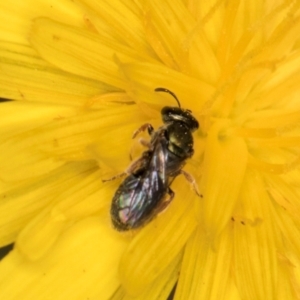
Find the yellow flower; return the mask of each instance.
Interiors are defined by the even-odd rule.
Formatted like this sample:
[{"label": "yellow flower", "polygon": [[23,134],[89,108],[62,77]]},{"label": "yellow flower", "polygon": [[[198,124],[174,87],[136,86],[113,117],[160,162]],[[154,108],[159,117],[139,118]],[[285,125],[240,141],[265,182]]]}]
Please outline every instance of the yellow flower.
[{"label": "yellow flower", "polygon": [[[0,299],[150,299],[166,299],[177,282],[174,299],[242,299],[250,300],[299,299],[300,233],[300,169],[300,103],[299,99],[300,59],[300,1],[180,0],[77,1],[21,0],[0,3],[0,97],[16,100],[0,104],[0,187],[0,246],[15,243],[14,249],[0,262]],[[129,153],[137,157],[142,151],[136,143],[130,140],[133,131],[148,121],[156,128],[161,125],[160,109],[167,105],[175,106],[175,101],[168,95],[153,92],[156,87],[164,87],[174,92],[180,100],[182,107],[190,109],[200,122],[200,129],[195,134],[195,154],[185,168],[196,178],[202,198],[197,197],[183,178],[178,177],[172,186],[176,196],[165,212],[139,230],[124,235],[112,229],[109,213],[111,199],[120,181],[105,183],[101,180],[123,171],[130,164]]]}]

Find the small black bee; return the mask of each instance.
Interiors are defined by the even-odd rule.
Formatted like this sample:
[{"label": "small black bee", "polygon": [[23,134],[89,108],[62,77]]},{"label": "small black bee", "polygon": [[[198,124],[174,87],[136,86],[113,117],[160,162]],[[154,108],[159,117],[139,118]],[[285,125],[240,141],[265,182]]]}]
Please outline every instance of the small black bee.
[{"label": "small black bee", "polygon": [[167,89],[163,88],[156,88],[155,92],[166,92],[172,95],[176,100],[179,107],[164,107],[161,112],[162,118],[164,125],[159,128],[155,131],[151,124],[148,123],[143,125],[134,133],[133,139],[141,132],[147,130],[151,138],[150,141],[141,140],[141,143],[148,148],[139,159],[132,163],[126,172],[104,181],[112,180],[125,175],[127,176],[117,190],[113,198],[111,208],[111,217],[113,225],[118,231],[124,231],[140,227],[151,220],[154,216],[165,209],[173,199],[175,195],[170,186],[173,181],[179,174],[183,174],[187,180],[191,183],[198,196],[199,194],[196,187],[195,181],[190,174],[182,170],[186,160],[192,156],[194,152],[193,147],[193,139],[192,132],[198,129],[199,125],[198,121],[193,117],[190,110],[182,109],[176,95]]}]

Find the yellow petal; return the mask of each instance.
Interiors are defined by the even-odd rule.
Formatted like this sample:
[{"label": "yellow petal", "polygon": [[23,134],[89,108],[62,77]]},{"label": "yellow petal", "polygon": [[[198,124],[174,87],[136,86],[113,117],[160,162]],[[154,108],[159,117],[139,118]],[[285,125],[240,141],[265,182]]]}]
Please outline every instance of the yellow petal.
[{"label": "yellow petal", "polygon": [[254,114],[250,117],[252,118],[247,121],[247,126],[251,127],[251,129],[254,128],[264,128],[281,127],[285,127],[289,125],[296,124],[299,122],[300,118],[300,111],[296,109],[290,110],[292,109],[281,109],[283,108],[276,110],[266,110],[260,111],[255,114]]},{"label": "yellow petal", "polygon": [[220,36],[222,32],[223,21],[224,11],[225,11],[223,7],[224,1],[215,1],[214,3],[210,3],[206,1],[191,0],[188,4],[189,8],[191,12],[195,17],[199,25],[199,26],[203,26],[203,29],[208,39],[213,47],[213,49],[217,49]]},{"label": "yellow petal", "polygon": [[[8,138],[0,145],[0,149],[3,161],[0,166],[1,176],[7,180],[12,180],[25,179],[47,173],[62,165],[67,161],[78,160],[102,159],[97,153],[93,153],[94,149],[99,146],[101,150],[103,142],[101,135],[106,134],[105,142],[114,141],[118,143],[122,137],[125,143],[120,145],[125,148],[114,146],[114,144],[104,143],[112,150],[117,152],[119,157],[123,159],[123,165],[119,167],[124,169],[128,162],[124,160],[124,156],[128,157],[132,132],[135,125],[131,125],[131,132],[126,136],[122,134],[121,129],[123,124],[127,124],[129,119],[144,119],[137,117],[138,109],[133,105],[114,108],[114,107],[94,111],[86,110],[78,111],[77,115],[71,117],[60,115],[54,118],[44,125]],[[110,140],[111,133],[107,134],[114,126],[120,129],[116,135],[119,139]],[[14,160],[5,159],[9,157],[14,157]]]},{"label": "yellow petal", "polygon": [[258,173],[248,171],[241,191],[239,205],[236,214],[243,216],[245,220],[240,222],[236,220],[234,222],[234,268],[237,285],[242,299],[248,300],[252,299],[265,300],[269,300],[276,299],[277,291],[276,285],[278,284],[278,273],[276,247],[275,241],[276,237],[273,219],[270,208],[272,204],[269,197],[266,192],[265,185],[261,177]]},{"label": "yellow petal", "polygon": [[164,271],[153,283],[150,288],[143,293],[140,297],[141,300],[153,300],[151,299],[163,300],[167,299],[175,285],[178,279],[178,277],[180,273],[180,269],[182,258],[181,252],[168,266]]},{"label": "yellow petal", "polygon": [[1,263],[0,268],[0,298],[8,300],[19,299],[37,299],[41,300],[45,299],[71,299],[75,300],[90,299],[108,299],[112,295],[119,285],[117,270],[117,265],[121,255],[126,246],[126,242],[118,236],[118,234],[101,222],[99,218],[90,218],[77,223],[67,230],[60,238],[52,252],[47,255],[44,259],[35,262],[29,261],[20,254],[17,249],[13,250]]},{"label": "yellow petal", "polygon": [[206,148],[204,159],[204,164],[203,177],[201,181],[200,190],[204,197],[200,202],[200,219],[205,225],[206,233],[213,243],[215,238],[219,235],[231,218],[232,211],[238,198],[247,164],[248,151],[244,140],[238,137],[222,136],[223,132],[229,124],[225,121],[219,121],[214,124],[208,133]]},{"label": "yellow petal", "polygon": [[299,273],[299,256],[296,258],[297,262],[288,260],[285,256],[281,256],[279,253],[279,262],[278,282],[281,283],[277,285],[277,295],[278,299],[284,299],[291,300],[300,299],[300,293],[299,284],[300,280]]},{"label": "yellow petal", "polygon": [[274,176],[270,175],[267,177],[267,181],[269,184],[269,192],[280,207],[284,208],[289,214],[291,216],[297,220],[299,218],[300,210],[300,202],[299,198],[300,196],[300,192],[297,186],[295,186],[287,182],[278,176]]},{"label": "yellow petal", "polygon": [[[75,162],[66,164],[59,168],[42,176],[13,184],[8,184],[1,186],[2,192],[0,198],[0,246],[14,242],[19,233],[30,221],[35,216],[41,212],[46,207],[52,207],[53,203],[56,203],[57,199],[63,196],[63,193],[68,191],[70,187],[75,186],[91,172],[98,168],[95,162],[88,161],[90,162]],[[101,202],[99,198],[99,205],[101,208]]]},{"label": "yellow petal", "polygon": [[[187,240],[195,228],[196,224],[196,216],[194,210],[193,200],[195,197],[193,190],[188,192],[185,181],[178,185],[181,180],[177,179],[174,186],[175,198],[168,208],[148,225],[140,231],[130,244],[123,256],[120,265],[120,275],[121,281],[126,291],[131,295],[137,295],[153,282],[157,276],[163,272],[166,268],[182,250]],[[176,186],[180,187],[177,192]]]},{"label": "yellow petal", "polygon": [[48,104],[29,102],[13,101],[15,102],[11,102],[1,103],[0,118],[1,118],[0,135],[1,143],[11,137],[31,130],[35,128],[40,127],[62,116],[69,117],[75,115],[77,112],[77,108],[70,106]]},{"label": "yellow petal", "polygon": [[67,219],[65,215],[62,211],[51,211],[51,213],[48,212],[48,207],[45,210],[38,214],[38,216],[31,221],[22,231],[18,237],[15,245],[22,254],[27,258],[31,260],[36,260],[42,257],[52,246],[56,241],[58,237],[62,232],[68,224]]},{"label": "yellow petal", "polygon": [[[297,39],[294,38],[298,33],[300,28],[299,11],[299,3],[295,3],[295,5],[286,6],[284,5],[280,5],[273,7],[270,14],[264,19],[262,24],[267,28],[268,41],[254,59],[253,63],[256,63],[261,60],[279,60],[285,57],[287,53],[291,52]],[[275,19],[279,13],[287,14],[280,18]],[[268,22],[275,20],[272,26],[266,26]]]},{"label": "yellow petal", "polygon": [[30,28],[32,20],[42,14],[56,20],[63,20],[67,24],[83,27],[85,24],[82,12],[76,3],[66,0],[59,1],[43,0],[36,1],[36,0],[17,1],[11,0],[1,1],[0,6],[0,18],[2,21],[0,25],[0,39],[16,43],[20,43],[24,45],[29,45],[28,36],[29,28]]},{"label": "yellow petal", "polygon": [[180,276],[179,282],[177,287],[175,299],[184,299],[188,300],[199,299],[211,300],[220,299],[229,299],[225,293],[228,288],[230,281],[230,270],[232,262],[232,235],[231,228],[227,227],[220,236],[219,244],[215,247],[213,249],[206,239],[205,231],[201,228],[198,229],[189,240],[185,249],[184,260],[183,258],[182,268],[184,271]]},{"label": "yellow petal", "polygon": [[[291,217],[287,212],[284,207],[274,205],[274,209],[272,211],[275,217],[274,220],[276,224],[280,230],[276,229],[278,246],[277,252],[278,254],[278,282],[280,282],[277,293],[280,299],[298,299],[300,295],[299,283],[300,281],[299,273],[300,259],[299,261],[300,254],[299,225],[298,214],[295,219]],[[275,202],[276,200],[277,196],[273,195]]]},{"label": "yellow petal", "polygon": [[[120,63],[120,68],[128,80],[126,90],[137,102],[144,101],[148,103],[160,104],[160,107],[167,105],[175,106],[174,100],[168,95],[158,95],[158,93],[154,94],[153,91],[156,87],[165,87],[174,92],[180,101],[182,107],[189,108],[195,108],[194,110],[200,111],[202,107],[207,100],[214,92],[214,87],[206,82],[191,77],[157,64],[145,63],[124,64]],[[140,95],[133,92],[131,87],[133,83],[137,86],[150,87],[151,91],[147,90],[148,97],[141,97]],[[149,97],[149,93],[153,93],[153,97]],[[159,97],[167,100],[158,100]],[[187,90],[187,86],[193,87]]]},{"label": "yellow petal", "polygon": [[[205,82],[212,84],[216,81],[219,74],[219,66],[216,60],[215,55],[203,32],[201,27],[196,27],[196,23],[192,16],[182,1],[147,1],[145,5],[146,17],[147,25],[146,29],[151,44],[153,44],[153,48],[157,51],[158,56],[164,60],[168,66],[174,69],[190,75],[199,78]],[[168,61],[163,58],[168,56]],[[159,44],[159,48],[155,45]]]},{"label": "yellow petal", "polygon": [[137,296],[132,296],[128,295],[124,289],[120,288],[116,293],[110,300],[154,300],[152,299],[159,300],[166,300],[170,294],[178,278],[180,271],[180,267],[182,259],[182,255],[180,253],[170,264],[156,279],[151,285],[150,287],[145,289],[142,293]]},{"label": "yellow petal", "polygon": [[[300,60],[300,56],[297,51],[281,61],[270,63],[270,71],[265,74],[262,79],[262,73],[256,68],[244,76],[242,77],[246,84],[240,84],[249,88],[255,86],[249,94],[245,94],[245,98],[241,104],[241,108],[239,108],[239,114],[244,118],[249,118],[252,112],[266,113],[262,109],[268,108],[268,111],[272,106],[272,109],[289,110],[299,110],[299,101],[297,101],[297,89],[300,75],[298,71]],[[255,83],[250,84],[249,80],[255,80]],[[263,124],[268,128],[268,123],[266,122]]]},{"label": "yellow petal", "polygon": [[29,223],[21,232],[16,241],[16,245],[20,251],[30,259],[35,260],[43,256],[52,246],[63,230],[71,224],[86,217],[97,214],[104,210],[105,214],[105,219],[110,227],[109,207],[115,187],[109,189],[109,185],[103,184],[101,178],[100,171],[96,168],[82,174],[77,173],[75,178],[76,182],[68,182],[68,186],[65,186],[64,190],[44,209],[34,218]]},{"label": "yellow petal", "polygon": [[97,81],[85,79],[80,76],[73,75],[60,70],[52,66],[41,59],[34,50],[27,46],[4,42],[0,42],[0,85],[1,87],[0,96],[6,98],[18,100],[25,100],[36,101],[46,103],[53,103],[69,105],[84,105],[85,101],[92,96],[106,92],[110,87]]},{"label": "yellow petal", "polygon": [[89,31],[68,26],[62,24],[48,19],[41,18],[35,20],[30,37],[32,44],[42,57],[53,64],[62,69],[77,75],[104,82],[110,85],[122,88],[124,87],[124,83],[118,71],[118,67],[114,60],[115,56],[123,62],[130,62],[138,60],[153,61],[150,57],[131,48],[120,44],[112,39],[96,34],[90,33]]},{"label": "yellow petal", "polygon": [[136,48],[140,52],[147,53],[154,58],[155,54],[147,42],[144,33],[144,26],[141,17],[144,13],[139,2],[131,1],[126,2],[119,0],[114,0],[107,2],[100,2],[96,0],[83,0],[79,3],[88,14],[93,16],[92,21],[99,33],[112,36],[123,44]]},{"label": "yellow petal", "polygon": [[[276,207],[275,213],[276,219],[276,223],[280,229],[280,233],[282,234],[282,239],[284,242],[284,249],[280,250],[283,253],[287,251],[288,252],[292,251],[296,257],[300,257],[300,242],[299,237],[300,233],[299,226],[299,220],[297,219],[299,215],[297,215],[297,218],[292,218],[290,214],[286,212],[286,210],[285,209],[280,207]],[[277,197],[275,197],[274,196],[275,202]]]}]

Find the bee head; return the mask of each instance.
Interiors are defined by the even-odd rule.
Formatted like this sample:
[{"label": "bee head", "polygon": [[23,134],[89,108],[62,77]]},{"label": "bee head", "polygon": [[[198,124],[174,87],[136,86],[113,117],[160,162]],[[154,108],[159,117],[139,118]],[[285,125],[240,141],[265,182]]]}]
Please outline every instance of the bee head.
[{"label": "bee head", "polygon": [[191,111],[186,109],[187,110],[177,107],[164,107],[161,112],[162,116],[162,119],[165,124],[167,123],[178,122],[184,123],[192,132],[198,129],[199,128],[199,124],[197,120],[195,119],[191,113]]},{"label": "bee head", "polygon": [[181,108],[180,103],[178,99],[174,93],[166,88],[159,87],[154,90],[157,92],[164,92],[168,93],[173,96],[173,97],[176,101],[178,105],[178,107],[164,107],[161,112],[162,116],[162,119],[165,124],[168,123],[180,122],[185,124],[189,129],[192,132],[198,129],[199,128],[199,124],[197,120],[193,117],[190,110],[186,109],[186,110]]}]

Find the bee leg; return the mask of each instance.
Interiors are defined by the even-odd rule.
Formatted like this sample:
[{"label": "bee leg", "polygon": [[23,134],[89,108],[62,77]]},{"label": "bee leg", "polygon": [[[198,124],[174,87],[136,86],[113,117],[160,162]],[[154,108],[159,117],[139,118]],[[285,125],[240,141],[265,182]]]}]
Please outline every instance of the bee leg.
[{"label": "bee leg", "polygon": [[191,184],[192,188],[197,195],[198,196],[201,198],[203,197],[200,193],[198,189],[198,187],[196,181],[192,175],[187,172],[183,170],[181,170],[178,172],[178,176],[180,174],[184,175],[185,179]]},{"label": "bee leg", "polygon": [[[141,132],[146,130],[147,128],[148,132],[148,133],[151,137],[151,135],[154,130],[154,129],[151,124],[147,123],[143,125],[133,133],[133,139]],[[149,148],[151,147],[151,143],[148,141],[142,138],[140,138],[139,141],[140,144],[147,148]],[[132,158],[133,148],[132,146],[129,155],[130,162],[131,160],[132,162]]]},{"label": "bee leg", "polygon": [[[139,139],[139,143],[143,146],[147,148],[151,148],[151,143],[145,139],[141,138]],[[130,161],[132,161],[133,157],[132,159],[133,146],[132,146],[130,151],[129,156]]]},{"label": "bee leg", "polygon": [[174,191],[169,188],[168,188],[167,192],[169,196],[168,198],[161,203],[160,204],[157,209],[157,212],[158,214],[163,212],[168,206],[171,202],[175,196],[175,195]]},{"label": "bee leg", "polygon": [[114,176],[108,179],[102,179],[102,182],[112,181],[114,180],[122,177],[133,173],[135,170],[139,168],[145,159],[146,158],[142,157],[137,160],[131,163],[131,164],[124,172],[117,174]]},{"label": "bee leg", "polygon": [[151,148],[151,143],[148,141],[142,138],[139,139],[140,144],[147,148]]},{"label": "bee leg", "polygon": [[102,179],[102,182],[106,182],[115,180],[116,179],[120,178],[126,175],[129,175],[125,172],[121,172],[123,173],[120,173],[110,178],[106,179]]},{"label": "bee leg", "polygon": [[[139,143],[143,146],[147,148],[151,148],[151,143],[145,139],[141,138],[139,139]],[[132,152],[133,154],[134,144],[131,148],[129,155],[130,162],[131,161],[133,160]]]},{"label": "bee leg", "polygon": [[152,134],[154,130],[153,126],[149,123],[146,123],[144,124],[134,132],[132,138],[134,138],[141,132],[145,131],[147,129],[149,135],[151,136],[151,134]]}]

